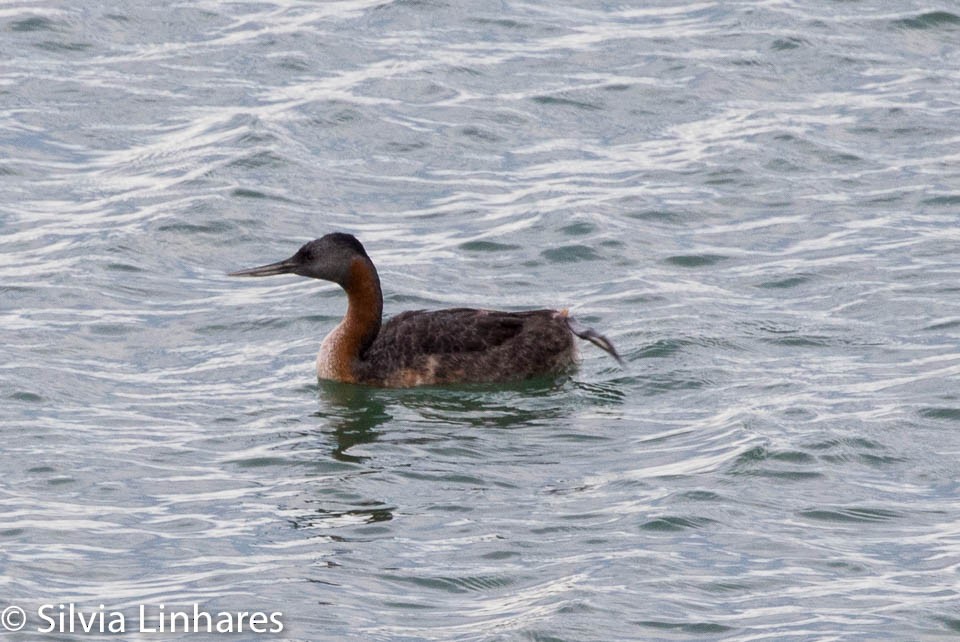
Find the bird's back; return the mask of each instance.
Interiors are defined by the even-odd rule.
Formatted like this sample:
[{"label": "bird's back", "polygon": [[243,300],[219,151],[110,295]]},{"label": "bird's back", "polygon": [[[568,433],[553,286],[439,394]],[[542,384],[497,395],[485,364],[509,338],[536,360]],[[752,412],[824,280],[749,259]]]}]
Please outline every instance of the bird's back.
[{"label": "bird's back", "polygon": [[560,372],[573,364],[576,354],[572,333],[565,320],[565,313],[552,310],[509,312],[462,308],[433,311],[408,311],[393,317],[384,324],[373,343],[361,356],[357,369],[358,382],[395,387],[458,382],[473,383],[518,380]]}]

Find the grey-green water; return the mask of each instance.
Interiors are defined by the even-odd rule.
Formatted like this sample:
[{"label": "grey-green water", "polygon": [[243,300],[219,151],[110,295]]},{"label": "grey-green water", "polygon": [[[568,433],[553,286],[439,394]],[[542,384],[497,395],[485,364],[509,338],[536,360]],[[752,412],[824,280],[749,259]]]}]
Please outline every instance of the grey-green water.
[{"label": "grey-green water", "polygon": [[[960,635],[960,349],[960,227],[960,7],[912,2],[623,3],[291,2],[19,2],[0,6],[0,607],[21,606],[28,619],[17,639],[189,639],[196,634],[41,634],[43,604],[124,613],[132,627],[139,609],[283,612],[278,640],[773,640],[947,639]],[[293,278],[233,281],[224,272],[287,257],[302,242],[332,230],[357,233],[380,268],[388,314],[421,307],[566,307],[614,339],[629,365],[624,370],[588,344],[580,370],[566,378],[520,386],[392,391],[315,384],[314,352],[345,306],[334,286]]]}]

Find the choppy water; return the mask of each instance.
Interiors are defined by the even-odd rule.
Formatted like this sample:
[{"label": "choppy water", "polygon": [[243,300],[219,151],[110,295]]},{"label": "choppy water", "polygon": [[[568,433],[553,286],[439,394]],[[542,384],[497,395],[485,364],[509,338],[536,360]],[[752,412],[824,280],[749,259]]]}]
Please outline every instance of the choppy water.
[{"label": "choppy water", "polygon": [[[960,163],[960,7],[912,2],[505,3],[357,2],[7,3],[0,8],[0,419],[0,601],[26,609],[23,639],[44,638],[36,610],[47,602],[135,615],[137,608],[283,612],[282,640],[934,639],[960,633],[960,349]],[[285,258],[302,242],[331,230],[356,232],[380,266],[388,314],[409,308],[471,305],[504,308],[566,306],[613,338],[629,363],[625,371],[588,345],[580,372],[562,380],[509,387],[383,391],[315,384],[312,355],[345,306],[336,288],[296,279],[230,280],[225,271]]]}]

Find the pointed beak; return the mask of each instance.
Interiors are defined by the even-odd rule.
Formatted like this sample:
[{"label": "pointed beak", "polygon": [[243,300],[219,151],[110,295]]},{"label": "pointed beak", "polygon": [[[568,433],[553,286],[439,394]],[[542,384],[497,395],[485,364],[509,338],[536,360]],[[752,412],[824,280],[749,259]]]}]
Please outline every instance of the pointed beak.
[{"label": "pointed beak", "polygon": [[290,273],[294,271],[299,264],[291,258],[282,261],[257,267],[231,272],[227,276],[242,276],[259,277]]}]

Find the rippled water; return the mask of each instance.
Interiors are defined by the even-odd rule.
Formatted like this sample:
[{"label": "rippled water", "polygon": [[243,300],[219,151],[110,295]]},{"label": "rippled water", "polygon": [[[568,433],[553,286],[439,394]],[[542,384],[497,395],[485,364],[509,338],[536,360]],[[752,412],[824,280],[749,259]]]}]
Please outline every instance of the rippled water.
[{"label": "rippled water", "polygon": [[[284,630],[273,639],[332,640],[929,639],[960,633],[960,398],[960,268],[960,10],[913,2],[692,3],[212,2],[8,3],[0,8],[0,426],[0,606],[19,604],[28,616],[24,639],[43,638],[37,608],[48,603],[135,614],[137,608],[283,612]],[[335,287],[296,279],[230,280],[225,271],[285,258],[302,242],[333,229],[358,234],[382,271],[388,314],[419,306],[568,307],[614,339],[629,365],[623,370],[590,345],[577,374],[521,386],[387,391],[315,383],[312,360],[321,337],[343,313],[344,297]]]}]

